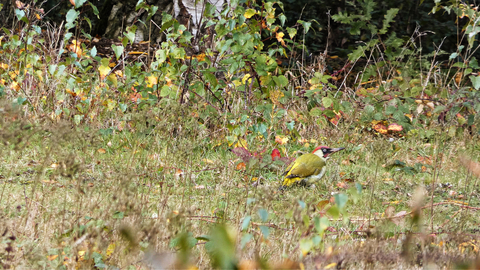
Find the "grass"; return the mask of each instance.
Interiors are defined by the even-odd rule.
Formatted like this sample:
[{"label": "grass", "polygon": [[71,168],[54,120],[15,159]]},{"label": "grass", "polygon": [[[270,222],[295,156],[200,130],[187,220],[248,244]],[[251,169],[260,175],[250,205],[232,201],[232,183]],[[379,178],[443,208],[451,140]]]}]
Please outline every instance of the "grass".
[{"label": "grass", "polygon": [[[127,131],[111,133],[89,126],[73,126],[67,123],[54,123],[48,118],[32,121],[18,110],[2,105],[0,180],[2,184],[0,194],[2,239],[0,260],[3,268],[96,268],[145,269],[153,265],[161,267],[223,267],[236,262],[242,269],[265,268],[322,268],[335,266],[342,268],[388,267],[393,268],[419,268],[427,265],[443,268],[457,267],[478,257],[479,199],[478,179],[460,165],[459,158],[462,154],[478,161],[478,138],[450,138],[444,134],[437,134],[432,140],[423,142],[415,138],[397,138],[393,141],[344,126],[314,131],[305,139],[316,139],[321,144],[347,147],[344,151],[332,155],[327,174],[315,188],[294,187],[283,192],[279,191],[282,169],[259,169],[235,170],[240,161],[225,143],[218,145],[215,139],[221,132],[204,128],[193,121],[183,121],[182,128],[168,120],[158,120],[153,128],[136,121],[136,132]],[[260,136],[247,142],[251,151],[273,145]],[[314,146],[290,142],[286,146],[289,156],[296,150],[309,151]],[[332,199],[339,193],[349,196],[343,208]],[[327,228],[319,233],[318,222],[327,222]],[[160,115],[157,119],[168,119],[168,114]],[[252,179],[259,179],[260,184],[253,185]],[[339,214],[332,210],[336,203]],[[356,191],[361,186],[361,195]]]}]

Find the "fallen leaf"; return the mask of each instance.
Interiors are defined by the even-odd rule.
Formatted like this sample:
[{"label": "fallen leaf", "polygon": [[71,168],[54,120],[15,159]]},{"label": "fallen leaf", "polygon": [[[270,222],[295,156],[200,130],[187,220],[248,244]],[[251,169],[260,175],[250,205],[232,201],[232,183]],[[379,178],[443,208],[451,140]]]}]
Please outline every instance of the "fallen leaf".
[{"label": "fallen leaf", "polygon": [[329,204],[331,202],[328,200],[323,200],[321,201],[316,205],[319,210],[323,210],[325,207],[325,206]]},{"label": "fallen leaf", "polygon": [[246,164],[243,162],[241,162],[237,164],[236,169],[237,170],[245,170],[246,168]]},{"label": "fallen leaf", "polygon": [[377,124],[374,126],[374,130],[382,134],[387,134],[388,132],[387,127],[385,125],[381,124]]},{"label": "fallen leaf", "polygon": [[201,160],[204,162],[210,164],[214,164],[214,162],[212,160],[204,158],[204,159]]},{"label": "fallen leaf", "polygon": [[337,187],[345,189],[349,187],[348,186],[345,182],[338,182],[336,185]]},{"label": "fallen leaf", "polygon": [[401,125],[394,123],[390,124],[388,127],[388,131],[391,131],[398,132],[403,130],[403,127]]},{"label": "fallen leaf", "polygon": [[324,269],[329,269],[333,268],[337,266],[337,263],[331,263],[327,265],[327,267],[326,265]]},{"label": "fallen leaf", "polygon": [[279,150],[275,148],[274,150],[273,148],[271,155],[272,161],[279,160],[277,159],[281,158],[281,155]]},{"label": "fallen leaf", "polygon": [[50,261],[52,261],[56,259],[59,255],[49,255],[51,256],[47,256],[47,259]]},{"label": "fallen leaf", "polygon": [[275,142],[281,145],[283,145],[287,143],[289,139],[287,138],[289,137],[285,137],[278,135],[275,138]]}]

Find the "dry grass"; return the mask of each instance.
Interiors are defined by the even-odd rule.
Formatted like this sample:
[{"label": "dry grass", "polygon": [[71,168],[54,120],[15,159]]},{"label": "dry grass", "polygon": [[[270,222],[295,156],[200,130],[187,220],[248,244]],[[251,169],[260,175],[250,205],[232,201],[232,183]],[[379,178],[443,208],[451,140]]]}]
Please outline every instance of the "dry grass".
[{"label": "dry grass", "polygon": [[[235,258],[242,269],[263,268],[323,268],[334,264],[338,268],[390,268],[413,269],[428,266],[451,268],[462,262],[473,262],[479,251],[479,190],[477,178],[467,173],[457,159],[462,153],[478,161],[478,142],[473,139],[447,139],[440,133],[433,142],[423,143],[413,138],[397,140],[393,142],[344,127],[310,133],[312,138],[328,137],[321,144],[347,147],[345,151],[331,158],[326,180],[315,189],[296,187],[282,193],[278,191],[280,171],[252,169],[249,173],[234,170],[238,161],[225,144],[216,147],[208,138],[217,131],[204,130],[192,123],[179,129],[170,121],[158,122],[153,130],[145,134],[139,120],[136,133],[125,132],[101,136],[97,130],[50,122],[47,118],[30,123],[26,116],[11,108],[2,105],[0,129],[1,133],[0,194],[2,243],[0,247],[0,261],[3,268],[30,269],[116,267],[123,269],[145,269],[153,266],[182,268],[194,265],[201,268],[208,268],[222,250],[212,249],[208,239],[226,248],[233,244]],[[349,194],[350,199],[339,219],[326,214],[331,202],[325,207],[318,203],[338,192]],[[395,159],[413,167],[416,162],[428,165],[423,173],[408,174],[397,170]],[[322,216],[330,217],[329,227],[322,236],[314,229],[314,219]],[[361,184],[364,190],[355,203],[350,192],[355,183]],[[301,243],[308,239],[322,240],[307,250]],[[265,142],[249,141],[251,149],[260,149]],[[260,176],[260,184],[254,187],[249,180]],[[246,217],[251,217],[250,224],[241,230]],[[292,148],[309,150],[303,146],[292,143]],[[190,237],[178,238],[183,232]],[[158,119],[169,119],[165,114]],[[261,217],[266,210],[268,217]]]}]

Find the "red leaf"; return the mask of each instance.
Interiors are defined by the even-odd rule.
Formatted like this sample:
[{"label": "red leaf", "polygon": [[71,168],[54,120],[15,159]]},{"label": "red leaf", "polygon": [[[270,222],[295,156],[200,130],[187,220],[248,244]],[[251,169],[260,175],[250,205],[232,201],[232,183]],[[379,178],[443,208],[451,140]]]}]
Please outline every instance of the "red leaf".
[{"label": "red leaf", "polygon": [[272,160],[273,161],[277,160],[282,157],[281,156],[281,155],[279,150],[275,148],[275,150],[274,148],[271,154]]}]

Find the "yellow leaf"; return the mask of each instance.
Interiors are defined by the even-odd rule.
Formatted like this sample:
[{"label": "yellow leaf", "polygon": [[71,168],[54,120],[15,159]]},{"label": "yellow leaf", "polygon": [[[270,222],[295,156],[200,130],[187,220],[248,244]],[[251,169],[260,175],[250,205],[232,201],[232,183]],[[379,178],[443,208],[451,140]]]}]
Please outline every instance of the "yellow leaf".
[{"label": "yellow leaf", "polygon": [[118,83],[117,76],[115,74],[111,74],[107,77],[108,81],[109,81],[113,83],[114,87],[117,87]]},{"label": "yellow leaf", "polygon": [[105,154],[106,152],[106,150],[102,148],[101,148],[97,150],[98,153]]},{"label": "yellow leaf", "polygon": [[115,249],[115,243],[111,243],[108,247],[106,251],[106,256],[109,257],[112,255]]},{"label": "yellow leaf", "polygon": [[83,51],[80,46],[81,46],[81,43],[78,43],[78,45],[76,40],[73,40],[72,42],[73,44],[68,45],[67,48],[69,51],[74,53],[78,55],[76,56],[79,58],[83,55]]},{"label": "yellow leaf", "polygon": [[202,53],[195,56],[195,57],[199,62],[200,60],[200,62],[205,60],[206,56],[204,53]]},{"label": "yellow leaf", "polygon": [[202,161],[208,163],[208,164],[212,164],[215,163],[211,160],[205,158],[203,159],[202,160]]},{"label": "yellow leaf", "polygon": [[79,253],[78,254],[81,259],[83,259],[84,256],[86,252],[87,251],[81,250],[77,252]]},{"label": "yellow leaf", "polygon": [[5,69],[5,70],[9,68],[8,64],[2,63],[0,63],[0,68]]},{"label": "yellow leaf", "polygon": [[59,256],[57,255],[49,255],[51,256],[47,256],[47,259],[50,261],[56,260],[55,259]]},{"label": "yellow leaf", "polygon": [[9,87],[14,90],[18,91],[20,90],[20,86],[16,81],[12,81],[12,82]]},{"label": "yellow leaf", "polygon": [[326,265],[324,269],[329,269],[334,267],[338,264],[336,263],[331,263],[327,265],[327,267]]},{"label": "yellow leaf", "polygon": [[164,78],[167,86],[171,87],[173,84],[171,79],[167,77]]},{"label": "yellow leaf", "polygon": [[284,96],[283,92],[277,89],[275,90],[270,91],[270,99],[271,99],[273,103],[278,105],[279,101],[278,100]]},{"label": "yellow leaf", "polygon": [[250,74],[246,74],[242,79],[242,84],[245,85],[246,83],[250,83],[252,79],[251,78]]},{"label": "yellow leaf", "polygon": [[247,9],[245,13],[244,14],[245,18],[249,19],[254,15],[256,14],[256,10],[252,9]]},{"label": "yellow leaf", "polygon": [[114,109],[117,103],[115,100],[110,99],[109,98],[106,102],[107,109],[110,111]]},{"label": "yellow leaf", "polygon": [[151,87],[150,88],[154,86],[152,85],[157,85],[158,81],[156,76],[152,75],[150,76],[148,76],[147,79],[147,87]]},{"label": "yellow leaf", "polygon": [[239,138],[237,142],[234,145],[234,147],[243,147],[248,150],[247,146],[247,142],[244,139],[240,138]]},{"label": "yellow leaf", "polygon": [[282,32],[277,32],[276,34],[276,38],[279,42],[283,41],[283,39],[284,33]]},{"label": "yellow leaf", "polygon": [[281,145],[283,145],[287,143],[289,139],[288,137],[285,137],[278,135],[275,138],[275,142]]},{"label": "yellow leaf", "polygon": [[111,70],[111,68],[107,66],[103,66],[103,65],[99,67],[98,70],[100,72],[100,76],[101,80],[103,80]]}]

